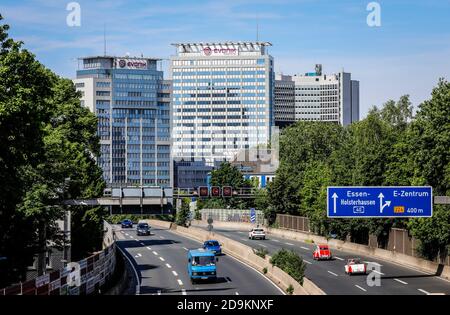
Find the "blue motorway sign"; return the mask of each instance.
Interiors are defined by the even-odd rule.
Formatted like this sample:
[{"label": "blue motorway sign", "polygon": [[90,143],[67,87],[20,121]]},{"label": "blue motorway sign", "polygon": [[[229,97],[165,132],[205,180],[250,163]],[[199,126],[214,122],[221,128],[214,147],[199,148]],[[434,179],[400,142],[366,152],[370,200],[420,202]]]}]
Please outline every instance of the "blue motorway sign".
[{"label": "blue motorway sign", "polygon": [[425,186],[417,187],[412,186],[384,187],[377,187],[373,186],[363,187],[347,187],[327,187],[327,217],[341,218],[386,217],[432,217],[433,203],[432,187]]},{"label": "blue motorway sign", "polygon": [[256,213],[255,208],[251,208],[250,211],[250,219],[251,223],[255,223],[256,221]]}]

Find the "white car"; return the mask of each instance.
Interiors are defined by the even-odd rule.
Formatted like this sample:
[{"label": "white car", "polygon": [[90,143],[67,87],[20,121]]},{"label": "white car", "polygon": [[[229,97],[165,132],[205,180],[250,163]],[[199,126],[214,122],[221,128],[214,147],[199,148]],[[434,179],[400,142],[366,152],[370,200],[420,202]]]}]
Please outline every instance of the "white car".
[{"label": "white car", "polygon": [[367,264],[363,262],[362,262],[360,258],[350,258],[352,259],[348,259],[346,264],[345,267],[345,273],[349,275],[356,274],[366,274],[367,268]]},{"label": "white car", "polygon": [[261,228],[252,228],[254,229],[250,230],[248,237],[253,240],[254,239],[262,239],[264,240],[266,236],[265,231]]}]

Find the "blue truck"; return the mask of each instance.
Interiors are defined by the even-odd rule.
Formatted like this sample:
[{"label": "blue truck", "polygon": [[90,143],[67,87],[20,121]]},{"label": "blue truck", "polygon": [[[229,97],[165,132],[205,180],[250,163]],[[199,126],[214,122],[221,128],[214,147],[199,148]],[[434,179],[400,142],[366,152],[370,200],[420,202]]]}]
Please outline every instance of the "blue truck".
[{"label": "blue truck", "polygon": [[204,280],[217,281],[217,273],[216,262],[218,262],[218,258],[215,257],[215,253],[211,251],[201,248],[202,249],[189,250],[188,255],[188,272],[191,282],[194,283],[198,280]]}]

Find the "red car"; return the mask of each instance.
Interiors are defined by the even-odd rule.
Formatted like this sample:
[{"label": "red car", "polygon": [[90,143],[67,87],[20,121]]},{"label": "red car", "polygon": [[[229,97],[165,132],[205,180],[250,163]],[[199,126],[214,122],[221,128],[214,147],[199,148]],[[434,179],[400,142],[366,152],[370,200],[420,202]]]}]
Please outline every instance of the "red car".
[{"label": "red car", "polygon": [[331,250],[330,250],[328,245],[322,244],[318,244],[320,245],[317,245],[313,253],[313,257],[315,260],[319,260],[324,259],[331,260],[332,258]]}]

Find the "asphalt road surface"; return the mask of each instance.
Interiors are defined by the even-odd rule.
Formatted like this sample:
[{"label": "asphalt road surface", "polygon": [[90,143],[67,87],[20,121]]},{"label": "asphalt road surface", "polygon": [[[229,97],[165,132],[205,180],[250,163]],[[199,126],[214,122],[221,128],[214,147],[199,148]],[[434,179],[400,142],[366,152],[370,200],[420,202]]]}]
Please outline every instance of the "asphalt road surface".
[{"label": "asphalt road surface", "polygon": [[[332,254],[335,260],[327,261],[315,261],[312,256],[314,248],[314,244],[305,243],[272,236],[268,235],[266,240],[252,240],[248,239],[248,231],[241,231],[229,229],[218,228],[214,228],[213,232],[220,234],[256,249],[261,248],[268,250],[269,254],[273,253],[283,248],[295,251],[302,257],[307,265],[305,275],[318,286],[327,294],[345,294],[356,295],[365,294],[388,295],[402,295],[450,294],[450,281],[438,277],[433,274],[426,273],[386,261],[358,254],[332,249]],[[354,275],[350,276],[345,274],[344,267],[347,259],[358,257],[367,262],[371,262],[379,268],[379,270],[374,271],[372,279],[376,276],[380,277],[380,286],[369,286],[367,282],[367,275]]]},{"label": "asphalt road surface", "polygon": [[115,227],[118,237],[117,244],[127,255],[131,259],[140,279],[140,294],[151,294],[156,295],[165,294],[188,295],[250,295],[254,294],[261,295],[279,295],[284,293],[264,276],[255,270],[229,256],[221,255],[217,264],[217,282],[213,283],[203,282],[192,285],[187,272],[187,253],[189,249],[196,249],[201,247],[201,243],[178,235],[166,229],[151,227],[151,236],[137,236],[135,228],[131,229],[123,229]]}]

